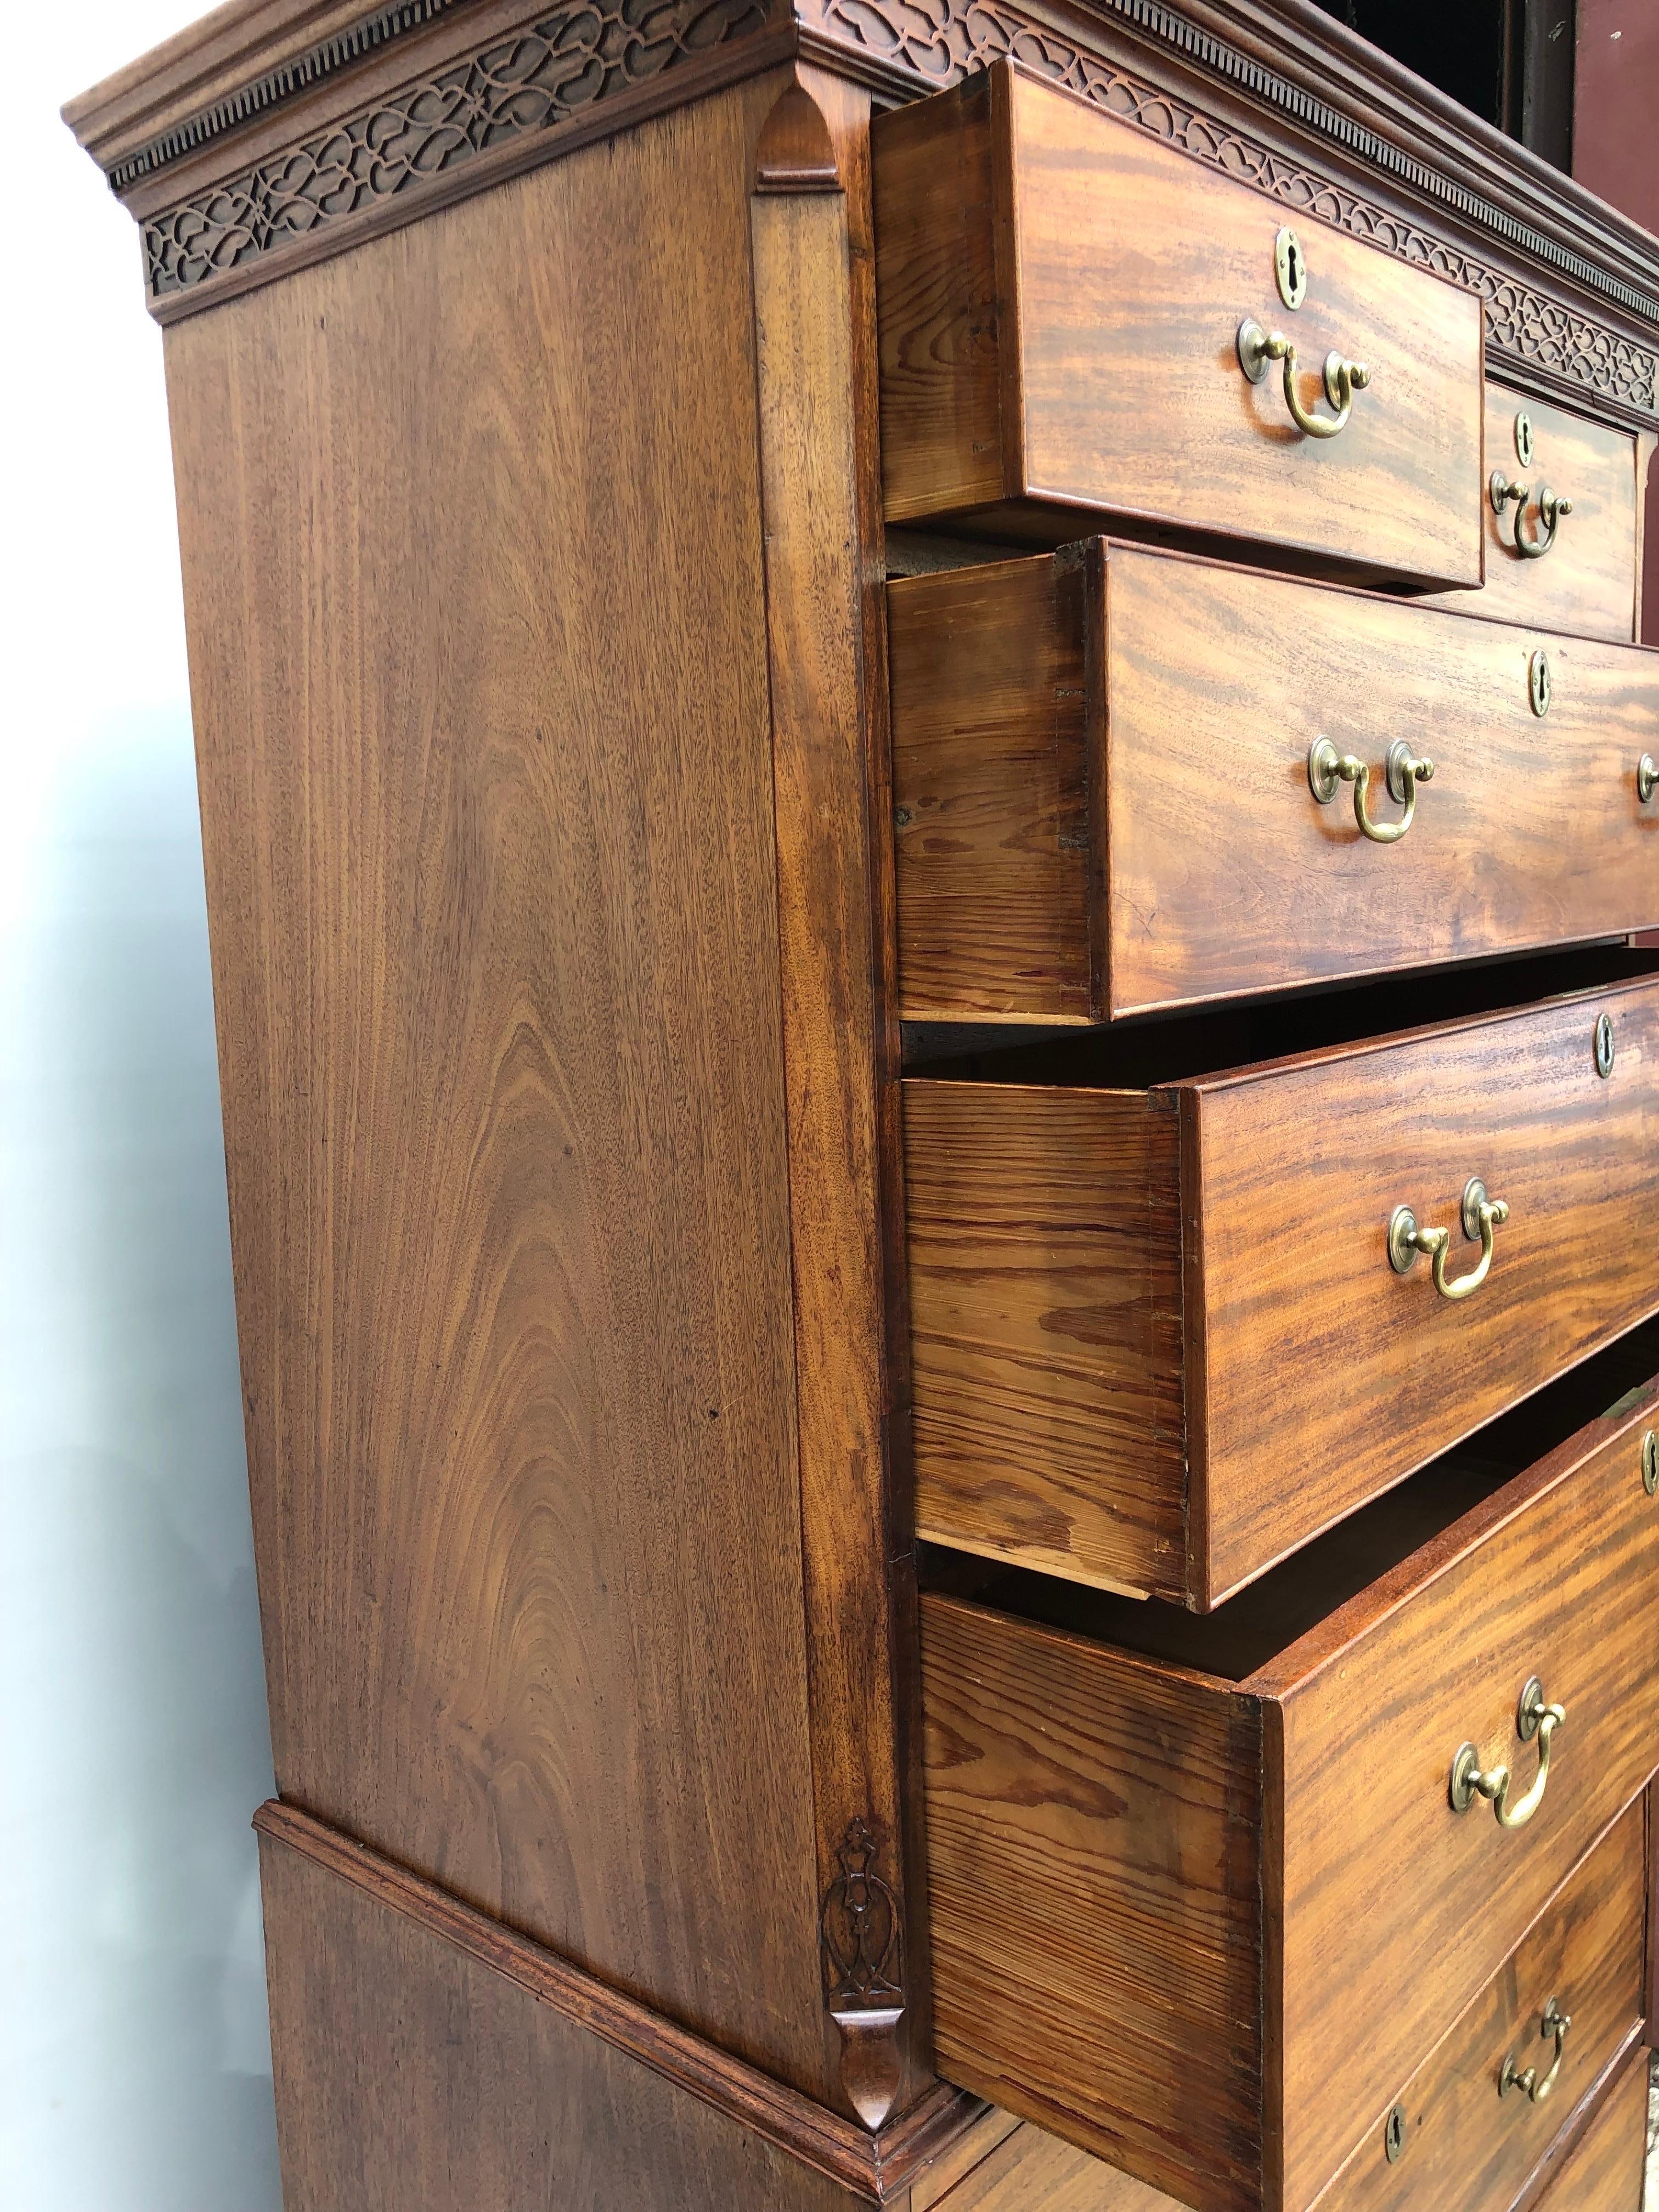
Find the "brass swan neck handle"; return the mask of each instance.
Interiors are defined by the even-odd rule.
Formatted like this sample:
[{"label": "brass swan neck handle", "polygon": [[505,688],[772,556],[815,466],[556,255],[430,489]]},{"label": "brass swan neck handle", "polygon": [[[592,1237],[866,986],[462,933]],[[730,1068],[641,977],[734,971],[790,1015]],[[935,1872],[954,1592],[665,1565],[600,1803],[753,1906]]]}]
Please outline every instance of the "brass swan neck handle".
[{"label": "brass swan neck handle", "polygon": [[1346,357],[1334,349],[1327,354],[1322,376],[1325,397],[1334,411],[1331,416],[1316,415],[1304,405],[1297,386],[1298,360],[1296,347],[1282,332],[1267,333],[1255,318],[1247,318],[1239,325],[1235,343],[1241,369],[1252,384],[1263,382],[1273,362],[1283,363],[1283,387],[1286,407],[1297,428],[1307,437],[1328,440],[1341,433],[1351,417],[1354,394],[1370,385],[1372,372],[1365,363]]},{"label": "brass swan neck handle", "polygon": [[1514,521],[1511,549],[1522,560],[1540,559],[1549,552],[1556,540],[1561,520],[1573,511],[1572,500],[1557,495],[1547,484],[1540,491],[1537,502],[1537,523],[1531,538],[1523,531],[1523,512],[1531,495],[1529,485],[1522,480],[1510,480],[1501,469],[1492,472],[1488,489],[1491,503],[1501,523],[1505,507],[1514,504]]},{"label": "brass swan neck handle", "polygon": [[1565,2038],[1572,2026],[1571,2018],[1562,2011],[1557,1999],[1552,1996],[1547,2002],[1540,2019],[1540,2033],[1544,2039],[1553,2039],[1553,2056],[1547,2071],[1540,2075],[1536,2064],[1522,2069],[1514,2053],[1507,2055],[1499,2077],[1499,2096],[1505,2097],[1517,2090],[1535,2106],[1548,2100],[1562,2069]]},{"label": "brass swan neck handle", "polygon": [[1480,1770],[1477,1745],[1466,1741],[1455,1756],[1450,1776],[1449,1801],[1454,1812],[1466,1812],[1478,1796],[1492,1802],[1498,1826],[1511,1831],[1528,1825],[1542,1804],[1548,1785],[1553,1737],[1566,1720],[1564,1707],[1546,1702],[1539,1678],[1534,1675],[1523,1687],[1517,1709],[1516,1732],[1523,1742],[1538,1739],[1538,1766],[1532,1786],[1518,1801],[1511,1802],[1512,1773],[1507,1765],[1500,1764],[1486,1771]]},{"label": "brass swan neck handle", "polygon": [[1462,1277],[1448,1280],[1447,1266],[1450,1248],[1450,1231],[1445,1228],[1421,1226],[1409,1206],[1396,1206],[1389,1224],[1388,1248],[1390,1264],[1396,1274],[1408,1273],[1420,1254],[1431,1257],[1435,1290],[1444,1298],[1455,1302],[1469,1297],[1483,1285],[1490,1273],[1495,1250],[1495,1231],[1510,1218],[1507,1201],[1491,1199],[1482,1181],[1476,1176],[1466,1185],[1462,1201],[1462,1223],[1466,1237],[1480,1243],[1481,1257],[1474,1268]]},{"label": "brass swan neck handle", "polygon": [[1431,780],[1436,771],[1431,759],[1415,756],[1406,740],[1396,740],[1390,747],[1384,763],[1384,777],[1391,797],[1405,809],[1401,816],[1393,823],[1376,820],[1370,814],[1368,799],[1371,772],[1368,764],[1353,754],[1340,755],[1330,738],[1321,737],[1309,750],[1307,769],[1310,788],[1320,805],[1330,804],[1340,781],[1353,785],[1355,821],[1367,839],[1382,844],[1397,842],[1409,831],[1414,817],[1418,786]]}]

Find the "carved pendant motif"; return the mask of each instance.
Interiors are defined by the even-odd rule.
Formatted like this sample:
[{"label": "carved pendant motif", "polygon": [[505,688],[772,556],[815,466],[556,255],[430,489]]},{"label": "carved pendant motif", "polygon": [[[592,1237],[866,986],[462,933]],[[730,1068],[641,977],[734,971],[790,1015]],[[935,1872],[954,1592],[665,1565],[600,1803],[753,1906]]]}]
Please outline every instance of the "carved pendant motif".
[{"label": "carved pendant motif", "polygon": [[880,1846],[862,1817],[854,1817],[836,1853],[841,1872],[826,1893],[820,1915],[828,2007],[842,2036],[842,2081],[849,2098],[866,2126],[874,2131],[884,2124],[895,2103],[902,2075],[896,2030],[904,2009],[901,1912],[892,1889],[873,1870]]}]

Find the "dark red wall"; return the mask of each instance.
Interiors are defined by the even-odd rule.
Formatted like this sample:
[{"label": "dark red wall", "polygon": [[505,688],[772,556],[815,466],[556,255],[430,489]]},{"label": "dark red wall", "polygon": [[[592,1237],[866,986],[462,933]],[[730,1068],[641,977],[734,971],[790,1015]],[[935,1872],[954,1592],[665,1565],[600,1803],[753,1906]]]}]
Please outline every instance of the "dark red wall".
[{"label": "dark red wall", "polygon": [[[1578,0],[1576,62],[1573,167],[1578,180],[1649,229],[1659,234],[1659,0]],[[1659,465],[1657,459],[1650,476],[1647,510],[1643,636],[1650,643],[1659,643]]]}]

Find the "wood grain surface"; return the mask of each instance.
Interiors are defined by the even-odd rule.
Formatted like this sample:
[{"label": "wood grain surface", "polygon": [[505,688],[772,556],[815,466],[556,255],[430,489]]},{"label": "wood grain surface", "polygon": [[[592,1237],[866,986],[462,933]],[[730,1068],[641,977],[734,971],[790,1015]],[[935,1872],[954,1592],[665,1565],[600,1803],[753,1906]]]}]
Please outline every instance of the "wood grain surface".
[{"label": "wood grain surface", "polygon": [[[1177,2212],[1174,2199],[1030,2124],[1021,2124],[950,2194],[939,2202],[938,2212]],[[913,2192],[913,2212],[923,2212],[918,2192]]]},{"label": "wood grain surface", "polygon": [[1088,609],[1078,567],[1062,556],[1053,562],[1023,559],[898,580],[888,587],[902,1004],[908,1019],[964,1019],[981,1014],[1057,1022],[1088,1022],[1097,1012],[1089,921],[1093,907],[1088,799],[1091,784],[1090,732],[1100,718],[1086,703]]},{"label": "wood grain surface", "polygon": [[[1359,2126],[1379,2127],[1397,2088],[1449,2018],[1486,1982],[1589,1846],[1647,1784],[1659,1742],[1659,1522],[1641,1482],[1641,1438],[1659,1412],[1659,1389],[1650,1388],[1622,1418],[1598,1424],[1529,1470],[1242,1686],[1266,1700],[1267,1794],[1282,1808],[1280,1944],[1271,1967],[1269,2019],[1279,2022],[1285,2206],[1292,2212],[1311,2203]],[[1516,1740],[1516,1708],[1522,1685],[1534,1674],[1566,1713],[1545,1800],[1527,1827],[1506,1833],[1483,1802],[1460,1815],[1449,1806],[1449,1770],[1460,1743],[1474,1740],[1484,1765],[1511,1764],[1520,1788],[1531,1780],[1535,1751]],[[1379,1916],[1375,1909],[1379,1878],[1409,1884],[1410,1912]]]},{"label": "wood grain surface", "polygon": [[[1659,1235],[1659,983],[1647,981],[1374,1046],[1318,1054],[1256,1075],[1194,1085],[1182,1097],[1194,1122],[1196,1174],[1183,1194],[1184,1218],[1199,1224],[1202,1249],[1188,1275],[1188,1328],[1203,1355],[1203,1407],[1188,1399],[1188,1431],[1197,1518],[1207,1528],[1206,1586],[1212,1601],[1316,1529],[1460,1439],[1654,1310],[1659,1294],[1651,1255]],[[1437,1296],[1426,1258],[1401,1278],[1387,1258],[1387,1225],[1397,1205],[1452,1231],[1458,1276],[1480,1257],[1460,1223],[1462,1189],[1477,1175],[1510,1206],[1486,1284],[1461,1303]],[[1613,1024],[1616,1055],[1609,1079],[1596,1074],[1593,1036],[1603,1012]],[[1283,1437],[1295,1437],[1297,1480],[1284,1482]]]},{"label": "wood grain surface", "polygon": [[516,1979],[283,1842],[261,1837],[261,1869],[283,2189],[287,2212],[610,2212],[672,2206],[675,2212],[850,2212],[872,2197],[832,2179],[574,2021]]},{"label": "wood grain surface", "polygon": [[[1116,544],[1103,562],[1103,602],[1090,615],[1105,641],[1102,684],[1055,684],[1047,669],[1079,665],[1088,639],[1083,595],[1058,596],[1073,568],[1051,568],[1054,624],[1076,607],[1081,645],[1014,658],[1008,640],[1042,601],[1039,574],[1005,562],[891,586],[894,629],[911,667],[924,673],[954,650],[962,663],[931,707],[922,684],[894,690],[902,972],[905,1011],[920,1019],[1078,1018],[1085,962],[1096,1011],[1104,1018],[1625,934],[1659,921],[1659,805],[1638,801],[1637,763],[1659,746],[1659,659],[1642,648],[1528,629]],[[1436,763],[1405,838],[1381,845],[1361,836],[1349,785],[1322,807],[1308,784],[1307,754],[1320,736],[1370,764],[1377,817],[1398,816],[1381,790],[1388,747],[1401,736]],[[1528,669],[1538,651],[1548,653],[1554,684],[1547,716],[1532,712]],[[1030,683],[1024,711],[1006,687],[1009,671]],[[1091,791],[1086,816],[1055,794]]]},{"label": "wood grain surface", "polygon": [[914,2177],[932,2176],[981,2141],[990,2108],[967,2093],[937,2081],[877,2132],[822,2105],[677,2024],[307,1814],[271,1800],[253,1816],[262,1845],[302,1859],[358,1893],[362,1910],[404,1917],[441,1946],[483,1965],[493,1978],[526,1991],[579,2031],[646,2067],[799,2162],[872,2203],[899,2200]]},{"label": "wood grain surface", "polygon": [[[1480,592],[1452,592],[1436,602],[1457,610],[1568,632],[1630,641],[1639,635],[1640,457],[1635,436],[1509,386],[1488,383],[1485,412],[1486,481],[1496,469],[1528,485],[1532,495],[1524,509],[1523,536],[1535,543],[1540,532],[1538,495],[1547,488],[1573,502],[1547,554],[1525,559],[1515,550],[1514,506],[1509,505],[1501,523],[1488,498],[1484,502],[1485,583]],[[1534,459],[1523,465],[1517,448],[1515,423],[1523,410],[1532,425]]]},{"label": "wood grain surface", "polygon": [[917,1529],[921,1536],[1125,1589],[1186,1597],[1192,1570],[1188,1544],[1177,1102],[1170,1096],[909,1079],[905,1086]]},{"label": "wood grain surface", "polygon": [[[1659,1229],[1659,981],[1647,980],[1141,1091],[912,1078],[905,1085],[919,1529],[924,1536],[1105,1586],[1215,1606],[1290,1552],[1640,1321],[1659,1304],[1650,1255]],[[1389,1264],[1387,1228],[1396,1206],[1453,1231],[1456,1276],[1479,1259],[1460,1223],[1462,1189],[1477,1175],[1510,1206],[1486,1282],[1461,1302],[1438,1297],[1426,1258],[1402,1278]],[[1593,1037],[1604,1014],[1615,1036],[1612,1073],[1597,1074]],[[1296,1437],[1297,1480],[1285,1481],[1285,1435]]]},{"label": "wood grain surface", "polygon": [[[1317,2212],[1412,2212],[1430,2204],[1438,2212],[1483,2212],[1515,2204],[1550,2146],[1639,2033],[1644,2015],[1643,1966],[1646,1920],[1646,1808],[1638,1801],[1563,1885],[1519,1946],[1403,2088],[1397,2100],[1405,2124],[1404,2150],[1395,2161],[1387,2157],[1383,2129],[1376,2129],[1318,2202]],[[1547,2075],[1555,2046],[1540,2034],[1541,2019],[1552,1998],[1571,2019],[1560,2075],[1540,2103],[1517,2091],[1498,2094],[1505,2060]]]},{"label": "wood grain surface", "polygon": [[[891,932],[874,850],[888,848],[884,726],[872,741],[869,700],[866,623],[881,622],[882,601],[848,550],[879,513],[873,453],[860,469],[857,422],[875,404],[856,384],[855,306],[854,225],[867,229],[867,97],[829,78],[793,80],[763,131],[751,211],[775,810],[804,1576],[819,1894],[831,1888],[849,1823],[862,1820],[881,1845],[876,1872],[900,1892],[907,1886],[897,1676],[901,1623],[910,1626],[909,1547],[899,1540],[888,1477],[890,1316],[895,1261],[884,1241],[884,1185],[899,1179],[883,965]],[[907,1963],[901,1947],[888,1977],[904,1990],[905,2015],[894,2029],[854,2028],[841,2071],[844,2100],[873,2128],[927,2074],[924,1957]],[[803,162],[800,142],[816,125],[817,161]]]},{"label": "wood grain surface", "polygon": [[836,2094],[819,1965],[792,1332],[789,1212],[747,203],[755,136],[776,90],[765,83],[643,126],[621,151],[598,148],[172,330],[167,343],[205,839],[247,1429],[276,1768],[283,1793],[811,2094]]},{"label": "wood grain surface", "polygon": [[[1659,1385],[1649,1384],[1516,1475],[1236,1683],[1182,1661],[1180,1613],[1075,1593],[1065,1627],[936,1593],[923,1596],[930,1864],[940,2067],[951,2077],[1194,2205],[1305,2212],[1523,1940],[1559,1887],[1645,1788],[1659,1738],[1659,1525],[1641,1480],[1641,1437],[1659,1414]],[[1566,1711],[1544,1802],[1527,1826],[1505,1832],[1482,1801],[1461,1815],[1449,1803],[1450,1763],[1465,1739],[1528,1781],[1536,1752],[1514,1740],[1519,1690],[1534,1672]],[[1085,1632],[1091,1603],[1107,1625],[1149,1613],[1164,1656],[1144,1656]],[[1632,1902],[1620,1950],[1627,2028],[1640,2011],[1641,1911]],[[996,1606],[1024,1603],[1020,1577],[992,1585]],[[1189,1624],[1195,1656],[1214,1641],[1202,1620]]]},{"label": "wood grain surface", "polygon": [[[1273,257],[1283,209],[1150,136],[999,61],[984,76],[878,120],[875,131],[884,469],[890,520],[952,516],[1066,535],[1066,510],[1088,507],[1152,530],[1185,530],[1422,586],[1471,586],[1481,582],[1482,314],[1470,293],[1316,222],[1302,226],[1310,278],[1305,302],[1292,314],[1278,298]],[[1308,438],[1288,416],[1279,369],[1253,386],[1238,368],[1235,333],[1245,315],[1296,340],[1304,405],[1313,404],[1328,349],[1368,362],[1374,378],[1338,436]],[[1054,511],[1021,518],[1024,502]]]},{"label": "wood grain surface", "polygon": [[1643,2212],[1649,2092],[1647,2066],[1634,2062],[1626,2068],[1538,2204],[1535,2212]]},{"label": "wood grain surface", "polygon": [[937,2056],[944,2075],[1194,2205],[1223,2208],[1261,2206],[1261,1722],[1256,1701],[1215,1681],[935,1595],[923,1594],[922,1641]]}]

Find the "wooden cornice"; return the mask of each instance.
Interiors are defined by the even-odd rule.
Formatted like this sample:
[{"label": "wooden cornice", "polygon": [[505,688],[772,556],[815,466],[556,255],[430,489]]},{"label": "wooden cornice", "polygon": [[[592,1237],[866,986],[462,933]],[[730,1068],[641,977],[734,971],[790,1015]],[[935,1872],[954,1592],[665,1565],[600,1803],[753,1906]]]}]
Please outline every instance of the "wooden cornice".
[{"label": "wooden cornice", "polygon": [[270,1845],[289,1849],[415,1924],[447,1947],[464,1952],[602,2040],[874,2206],[901,2199],[923,2167],[975,2125],[988,2110],[982,2100],[943,2082],[934,2082],[916,2102],[873,2134],[645,2005],[296,1807],[272,1799],[256,1812],[252,1826]]},{"label": "wooden cornice", "polygon": [[237,0],[69,106],[64,115],[142,224],[150,307],[164,321],[218,301],[712,88],[797,56],[861,80],[888,100],[917,96],[1005,56],[1127,122],[1152,131],[1301,211],[1443,270],[1484,298],[1492,365],[1584,407],[1646,428],[1659,419],[1659,242],[1580,186],[1438,94],[1305,0]]}]

